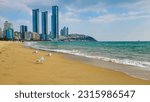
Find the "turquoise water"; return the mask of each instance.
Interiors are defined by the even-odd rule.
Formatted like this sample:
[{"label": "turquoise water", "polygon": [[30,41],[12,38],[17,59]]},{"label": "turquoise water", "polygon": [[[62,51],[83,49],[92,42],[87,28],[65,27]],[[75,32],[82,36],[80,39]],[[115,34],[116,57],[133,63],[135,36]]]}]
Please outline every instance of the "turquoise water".
[{"label": "turquoise water", "polygon": [[130,65],[147,68],[148,69],[150,69],[150,42],[27,42],[26,44],[27,46],[31,46],[35,48],[44,50],[60,52],[65,53],[67,53],[75,55],[82,56],[95,59],[107,61],[116,63]]}]

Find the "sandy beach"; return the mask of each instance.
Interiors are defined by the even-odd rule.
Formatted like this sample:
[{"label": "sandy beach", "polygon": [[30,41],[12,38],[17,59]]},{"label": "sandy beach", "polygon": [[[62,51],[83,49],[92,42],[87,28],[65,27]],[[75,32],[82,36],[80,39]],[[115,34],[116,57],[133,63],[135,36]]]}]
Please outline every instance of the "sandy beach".
[{"label": "sandy beach", "polygon": [[[150,85],[150,80],[144,80],[131,77],[123,73],[104,68],[84,63],[83,62],[71,59],[64,58],[65,54],[57,53],[52,52],[52,56],[47,56],[48,52],[43,51],[39,51],[37,54],[33,53],[36,50],[25,47],[21,42],[8,42],[0,41],[0,84],[3,85],[75,85],[105,85],[103,84],[112,85],[116,84],[119,85],[141,85],[139,84],[146,85]],[[38,58],[42,57],[42,55],[45,59],[45,60],[43,64],[39,64],[35,62]]]}]

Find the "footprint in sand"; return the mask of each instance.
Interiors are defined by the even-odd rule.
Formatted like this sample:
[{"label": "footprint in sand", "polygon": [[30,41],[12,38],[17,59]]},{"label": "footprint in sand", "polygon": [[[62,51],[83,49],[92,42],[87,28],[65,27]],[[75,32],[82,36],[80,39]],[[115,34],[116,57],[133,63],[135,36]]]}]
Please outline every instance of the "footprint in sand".
[{"label": "footprint in sand", "polygon": [[11,74],[7,73],[3,73],[2,76],[8,77],[13,76]]},{"label": "footprint in sand", "polygon": [[5,62],[5,60],[1,60],[1,62]]},{"label": "footprint in sand", "polygon": [[9,57],[7,53],[6,56],[7,57]]},{"label": "footprint in sand", "polygon": [[14,68],[6,67],[5,70],[12,70]]}]

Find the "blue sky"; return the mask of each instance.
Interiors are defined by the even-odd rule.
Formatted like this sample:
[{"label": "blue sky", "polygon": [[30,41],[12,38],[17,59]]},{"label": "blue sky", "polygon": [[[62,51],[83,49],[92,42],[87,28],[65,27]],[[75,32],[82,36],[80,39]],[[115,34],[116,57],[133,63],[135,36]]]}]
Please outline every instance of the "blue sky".
[{"label": "blue sky", "polygon": [[122,41],[131,40],[150,40],[150,4],[150,0],[0,0],[0,27],[3,28],[3,24],[5,20],[7,20],[13,23],[14,29],[19,31],[19,26],[22,24],[28,25],[30,31],[31,30],[32,32],[32,9],[39,8],[41,12],[44,11],[48,11],[49,13],[49,32],[51,29],[51,22],[50,18],[51,14],[51,6],[54,5],[58,5],[60,10],[59,14],[60,22],[60,29],[64,26],[68,26],[70,30],[70,33],[80,33],[89,35],[94,37],[98,40],[102,41],[106,41],[110,40],[112,41],[117,40],[124,40]]}]

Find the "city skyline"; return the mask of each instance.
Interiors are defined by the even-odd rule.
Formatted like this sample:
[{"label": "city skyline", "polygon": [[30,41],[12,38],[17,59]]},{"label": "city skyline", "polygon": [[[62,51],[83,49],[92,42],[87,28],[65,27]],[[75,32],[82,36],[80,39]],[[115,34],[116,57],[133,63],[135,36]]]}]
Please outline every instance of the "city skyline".
[{"label": "city skyline", "polygon": [[[150,40],[150,32],[149,28],[150,24],[150,7],[149,5],[150,1],[148,0],[124,0],[120,1],[114,0],[104,0],[106,1],[98,0],[79,0],[75,1],[61,0],[43,0],[42,2],[39,0],[6,0],[0,0],[0,28],[3,28],[3,24],[5,20],[12,22],[15,30],[19,31],[19,26],[23,24],[28,26],[30,32],[31,30],[32,32],[32,18],[31,20],[32,13],[32,9],[39,8],[40,12],[47,11],[49,12],[48,18],[50,18],[51,14],[51,6],[54,5],[58,5],[60,9],[60,28],[63,28],[64,25],[69,27],[70,29],[70,33],[78,33],[90,35],[98,40]],[[49,20],[48,24],[50,25],[48,29],[49,29],[48,33],[51,29],[51,21]],[[9,5],[13,3],[15,5]],[[40,28],[40,33],[41,31],[41,26]]]}]

